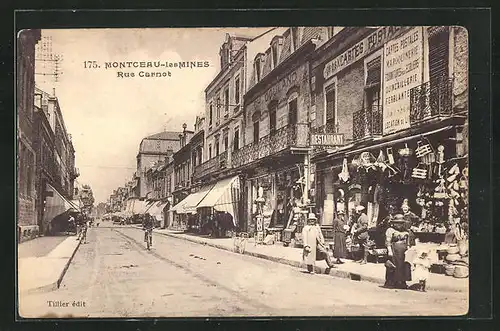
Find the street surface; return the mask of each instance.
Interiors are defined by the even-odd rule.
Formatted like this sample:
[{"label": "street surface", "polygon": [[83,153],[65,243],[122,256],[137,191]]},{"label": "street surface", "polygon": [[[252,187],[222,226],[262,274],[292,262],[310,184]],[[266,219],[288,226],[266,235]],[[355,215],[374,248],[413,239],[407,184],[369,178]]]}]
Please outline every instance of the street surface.
[{"label": "street surface", "polygon": [[238,254],[154,233],[152,251],[146,251],[143,231],[129,226],[116,226],[104,221],[98,228],[90,228],[88,234],[88,243],[80,245],[59,289],[48,293],[33,294],[20,297],[20,316],[25,317],[181,317],[292,316],[403,316],[458,315],[465,314],[468,309],[467,293],[457,293],[430,291],[426,293],[385,289],[373,283],[337,278],[326,275],[310,275],[299,269],[266,260]]}]

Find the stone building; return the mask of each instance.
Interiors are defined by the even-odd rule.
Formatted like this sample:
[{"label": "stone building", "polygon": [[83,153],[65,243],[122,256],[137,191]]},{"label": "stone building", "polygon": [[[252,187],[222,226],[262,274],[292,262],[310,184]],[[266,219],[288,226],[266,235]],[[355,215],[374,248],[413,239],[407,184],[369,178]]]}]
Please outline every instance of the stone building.
[{"label": "stone building", "polygon": [[164,131],[144,138],[141,142],[139,147],[139,151],[136,158],[137,162],[137,170],[135,175],[137,180],[136,195],[139,199],[145,199],[149,191],[147,185],[148,184],[145,176],[147,171],[155,162],[163,160],[166,157],[172,155],[180,148],[179,141],[179,136],[183,133],[177,132]]},{"label": "stone building", "polygon": [[23,30],[18,33],[17,44],[16,67],[17,89],[17,163],[17,223],[20,234],[18,239],[21,240],[36,236],[39,230],[38,227],[35,207],[36,203],[36,190],[35,186],[36,166],[36,154],[33,146],[35,113],[34,110],[34,97],[35,81],[34,83],[35,46],[41,37],[41,30]]},{"label": "stone building", "polygon": [[[325,138],[313,151],[312,160],[316,167],[316,204],[322,225],[330,226],[336,212],[343,209],[352,217],[352,209],[361,203],[366,209],[372,226],[386,216],[390,205],[399,209],[405,198],[414,212],[428,215],[432,212],[421,205],[425,197],[430,196],[445,169],[450,170],[455,164],[461,170],[467,167],[468,59],[467,31],[459,27],[388,27],[346,28],[317,50],[312,61],[311,73],[313,126],[311,132]],[[446,211],[441,211],[438,218],[445,219]],[[343,139],[331,139],[333,135],[341,135]],[[429,156],[440,157],[440,161],[435,161]]]}]

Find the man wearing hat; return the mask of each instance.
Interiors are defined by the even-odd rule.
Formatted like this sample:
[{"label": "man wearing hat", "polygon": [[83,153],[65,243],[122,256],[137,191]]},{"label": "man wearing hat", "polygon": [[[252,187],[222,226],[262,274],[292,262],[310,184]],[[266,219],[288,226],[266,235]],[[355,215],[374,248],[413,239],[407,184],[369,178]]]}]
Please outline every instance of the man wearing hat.
[{"label": "man wearing hat", "polygon": [[313,213],[309,213],[308,220],[302,231],[303,247],[304,245],[303,254],[303,259],[308,268],[309,273],[314,274],[314,270],[315,262],[324,259],[326,262],[328,267],[327,271],[328,273],[330,269],[335,267],[328,253],[325,243],[324,238],[322,234],[321,229],[317,223],[317,216]]},{"label": "man wearing hat", "polygon": [[356,239],[358,243],[363,254],[362,260],[358,261],[362,264],[366,264],[368,255],[367,247],[368,239],[369,239],[368,228],[369,221],[368,217],[364,211],[366,207],[359,205],[355,208],[356,216],[358,217],[357,222],[356,230],[353,235]]}]

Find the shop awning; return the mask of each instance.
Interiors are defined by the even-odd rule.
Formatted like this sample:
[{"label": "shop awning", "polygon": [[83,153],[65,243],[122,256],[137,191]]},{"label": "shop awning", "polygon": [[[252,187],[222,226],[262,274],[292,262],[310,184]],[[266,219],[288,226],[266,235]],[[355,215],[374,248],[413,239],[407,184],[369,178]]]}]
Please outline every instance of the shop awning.
[{"label": "shop awning", "polygon": [[183,200],[185,201],[181,209],[182,209],[184,213],[196,213],[196,209],[198,205],[209,193],[213,189],[214,185],[209,185],[202,187],[199,191],[191,194]]},{"label": "shop awning", "polygon": [[237,176],[218,181],[212,189],[198,205],[197,208],[206,207],[213,207],[215,210],[223,212],[228,212],[236,218],[237,214],[237,208],[234,204],[238,202],[238,198],[240,189],[239,184],[239,180],[238,176]]},{"label": "shop awning", "polygon": [[77,207],[73,205],[70,201],[65,198],[52,186],[50,184],[46,184],[46,190],[47,194],[45,207],[43,219],[44,223],[47,223],[57,216],[71,209],[76,209]]},{"label": "shop awning", "polygon": [[146,211],[148,213],[152,216],[159,220],[162,219],[163,219],[163,210],[168,203],[167,201],[157,201],[150,205]]},{"label": "shop awning", "polygon": [[184,199],[171,208],[170,209],[169,211],[178,213],[179,214],[184,213],[183,209],[182,208],[185,203],[185,200],[187,199]]}]

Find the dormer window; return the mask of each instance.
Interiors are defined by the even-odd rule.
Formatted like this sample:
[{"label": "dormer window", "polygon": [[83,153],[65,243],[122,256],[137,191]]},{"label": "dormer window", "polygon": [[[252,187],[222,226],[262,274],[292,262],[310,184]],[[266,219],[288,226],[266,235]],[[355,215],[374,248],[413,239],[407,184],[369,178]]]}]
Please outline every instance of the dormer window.
[{"label": "dormer window", "polygon": [[291,30],[291,36],[292,52],[296,50],[299,46],[299,32],[298,27],[292,27]]},{"label": "dormer window", "polygon": [[278,51],[278,43],[276,40],[271,46],[272,58],[273,68],[275,68],[277,66],[278,62],[278,56],[279,58]]},{"label": "dormer window", "polygon": [[261,78],[261,59],[260,55],[258,55],[255,60],[255,73],[257,83]]}]

